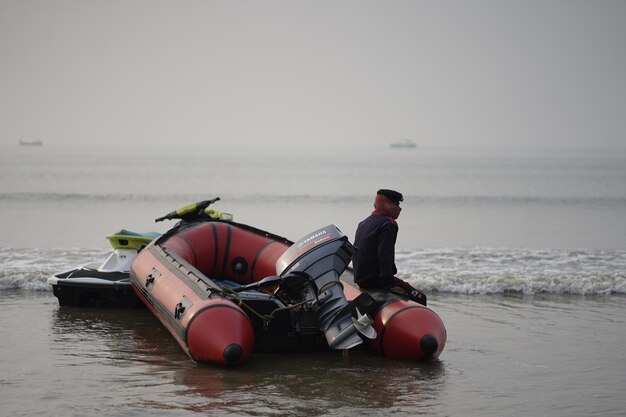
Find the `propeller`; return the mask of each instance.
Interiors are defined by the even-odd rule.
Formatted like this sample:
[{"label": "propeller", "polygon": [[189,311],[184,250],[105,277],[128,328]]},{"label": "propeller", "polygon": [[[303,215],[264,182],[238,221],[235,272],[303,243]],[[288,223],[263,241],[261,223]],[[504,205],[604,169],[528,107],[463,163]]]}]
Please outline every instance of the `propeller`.
[{"label": "propeller", "polygon": [[372,327],[373,321],[368,314],[362,314],[357,307],[356,309],[357,317],[352,317],[352,321],[357,331],[369,339],[375,339],[377,335],[376,330]]}]

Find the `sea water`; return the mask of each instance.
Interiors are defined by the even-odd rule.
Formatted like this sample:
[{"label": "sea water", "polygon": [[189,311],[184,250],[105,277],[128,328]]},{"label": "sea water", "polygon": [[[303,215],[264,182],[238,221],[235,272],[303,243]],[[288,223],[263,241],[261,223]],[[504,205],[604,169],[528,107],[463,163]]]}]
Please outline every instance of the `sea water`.
[{"label": "sea water", "polygon": [[[452,415],[475,416],[530,415],[622,415],[626,402],[622,394],[626,381],[626,325],[626,155],[622,152],[481,149],[293,148],[173,148],[165,149],[64,147],[16,148],[0,149],[0,333],[0,415],[355,415]],[[61,308],[46,282],[50,275],[87,262],[104,260],[110,249],[104,236],[122,229],[165,232],[174,222],[154,223],[154,219],[187,203],[220,196],[216,209],[233,213],[236,220],[294,239],[332,222],[352,240],[357,223],[370,213],[377,188],[394,188],[405,194],[396,254],[399,276],[428,292],[429,306],[441,316],[448,330],[448,343],[438,362],[427,364],[388,361],[363,352],[304,355],[254,355],[242,367],[227,369],[193,364],[149,311]]]}]

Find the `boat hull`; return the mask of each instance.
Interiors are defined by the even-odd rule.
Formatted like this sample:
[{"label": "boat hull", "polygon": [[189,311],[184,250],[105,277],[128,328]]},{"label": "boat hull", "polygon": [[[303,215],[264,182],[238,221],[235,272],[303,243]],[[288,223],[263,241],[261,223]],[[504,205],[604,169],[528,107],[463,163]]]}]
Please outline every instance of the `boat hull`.
[{"label": "boat hull", "polygon": [[183,349],[194,361],[225,365],[232,365],[242,362],[251,354],[254,344],[254,334],[251,322],[241,308],[232,302],[223,298],[209,298],[206,291],[192,282],[199,277],[199,272],[190,265],[182,263],[168,256],[161,248],[154,246],[141,252],[134,262],[131,271],[131,280],[136,294],[165,326]]},{"label": "boat hull", "polygon": [[[447,333],[444,323],[435,312],[428,308],[398,295],[385,291],[367,291],[377,302],[380,306],[373,315],[373,326],[377,334],[375,338],[369,341],[369,346],[373,352],[386,358],[397,360],[431,361],[437,359],[444,349],[447,339]],[[355,299],[362,291],[354,285],[351,271],[343,275],[344,285],[344,291],[348,299]]]},{"label": "boat hull", "polygon": [[[133,289],[139,298],[157,317],[193,361],[222,365],[233,365],[243,362],[252,352],[274,352],[330,350],[329,342],[320,328],[315,312],[307,306],[297,307],[281,298],[281,285],[275,293],[275,287],[259,289],[256,283],[269,276],[275,275],[279,258],[291,247],[289,241],[244,225],[215,221],[205,221],[176,227],[143,250],[133,262],[130,275]],[[371,292],[376,308],[369,313],[373,320],[376,337],[363,345],[379,355],[391,359],[425,361],[437,359],[444,348],[447,335],[442,320],[430,309],[390,292]],[[325,287],[325,291],[342,287],[346,300],[355,300],[362,292],[353,282],[352,272],[349,268],[341,276],[342,286]],[[247,288],[237,293],[237,287]],[[296,265],[304,262],[296,260]]]},{"label": "boat hull", "polygon": [[445,345],[447,336],[445,328],[439,316],[429,309],[414,302],[403,300],[398,300],[383,307],[377,314],[374,320],[374,327],[378,334],[377,338],[370,342],[371,349],[381,356],[392,359],[426,361],[437,359],[443,350]]}]

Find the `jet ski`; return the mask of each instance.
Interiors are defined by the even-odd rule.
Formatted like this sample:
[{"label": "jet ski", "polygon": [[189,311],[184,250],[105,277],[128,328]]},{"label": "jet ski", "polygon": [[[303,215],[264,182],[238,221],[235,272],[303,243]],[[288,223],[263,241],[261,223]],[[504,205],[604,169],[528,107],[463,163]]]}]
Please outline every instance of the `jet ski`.
[{"label": "jet ski", "polygon": [[132,264],[139,252],[161,234],[155,232],[143,233],[137,233],[124,229],[106,237],[114,250],[102,263],[95,262],[87,264],[71,270],[55,274],[46,281],[50,284],[61,306],[88,307],[130,308],[143,308],[143,304],[135,294],[131,287],[129,271]]}]

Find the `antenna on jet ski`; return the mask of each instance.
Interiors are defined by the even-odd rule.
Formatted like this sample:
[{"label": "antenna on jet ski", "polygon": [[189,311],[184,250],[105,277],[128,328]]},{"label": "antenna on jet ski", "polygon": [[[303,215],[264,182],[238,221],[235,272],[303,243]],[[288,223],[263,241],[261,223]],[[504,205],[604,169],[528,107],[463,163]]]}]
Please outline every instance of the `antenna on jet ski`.
[{"label": "antenna on jet ski", "polygon": [[212,204],[220,200],[218,196],[216,198],[199,202],[189,204],[156,219],[155,218],[155,222],[159,222],[165,220],[179,219],[188,220],[194,217],[201,216],[205,209]]}]

